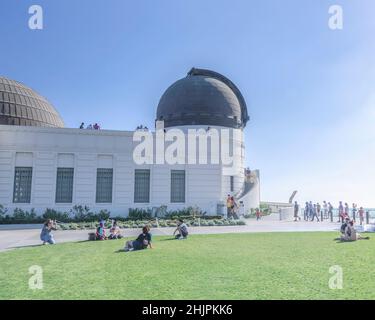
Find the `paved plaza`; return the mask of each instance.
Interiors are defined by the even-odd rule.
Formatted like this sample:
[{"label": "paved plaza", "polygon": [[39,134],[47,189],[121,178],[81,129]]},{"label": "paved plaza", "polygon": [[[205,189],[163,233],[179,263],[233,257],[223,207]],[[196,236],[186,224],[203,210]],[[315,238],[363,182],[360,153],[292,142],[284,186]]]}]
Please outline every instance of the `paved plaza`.
[{"label": "paved plaza", "polygon": [[[326,231],[338,231],[340,226],[338,223],[324,222],[300,222],[288,221],[266,220],[256,221],[250,218],[245,226],[189,227],[190,234],[209,234],[232,233],[276,232],[303,232]],[[41,243],[39,238],[41,225],[0,225],[0,251],[16,248],[40,245]],[[95,230],[67,230],[65,231],[54,231],[54,237],[57,243],[80,241],[84,241],[88,239],[88,233]],[[172,235],[174,228],[152,228],[152,235]],[[122,229],[123,236],[130,237],[136,237],[139,233],[141,229]]]}]

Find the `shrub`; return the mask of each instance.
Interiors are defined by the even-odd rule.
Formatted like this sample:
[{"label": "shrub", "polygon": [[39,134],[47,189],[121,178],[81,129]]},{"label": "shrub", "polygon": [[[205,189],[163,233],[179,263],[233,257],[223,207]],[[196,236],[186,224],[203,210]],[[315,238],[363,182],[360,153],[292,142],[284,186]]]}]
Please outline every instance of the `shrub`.
[{"label": "shrub", "polygon": [[98,213],[94,215],[96,219],[96,220],[100,221],[98,220],[108,220],[110,217],[110,212],[108,210],[104,209],[103,209],[98,212]]},{"label": "shrub", "polygon": [[180,218],[187,218],[205,216],[206,214],[206,212],[201,210],[199,207],[195,206],[193,207],[191,206],[189,207],[177,210],[173,210],[167,211],[166,215],[165,213],[165,218],[173,219]]},{"label": "shrub", "polygon": [[79,205],[75,205],[70,211],[71,214],[74,220],[79,221],[84,221],[90,218],[91,215],[92,217],[92,212],[91,212],[89,207],[85,205],[86,206]]},{"label": "shrub", "polygon": [[6,214],[8,211],[8,209],[4,207],[4,206],[0,204],[0,219],[5,219]]},{"label": "shrub", "polygon": [[56,227],[57,230],[66,230],[64,225],[62,224],[57,224]]},{"label": "shrub", "polygon": [[130,208],[129,211],[129,218],[133,220],[137,220],[150,219],[152,218],[152,210],[148,208],[147,209],[137,208]]},{"label": "shrub", "polygon": [[160,220],[159,222],[159,226],[162,227],[167,227],[167,222],[164,220]]},{"label": "shrub", "polygon": [[272,213],[271,210],[270,206],[268,204],[264,203],[260,203],[260,207],[259,207],[262,213],[262,215],[268,215]]},{"label": "shrub", "polygon": [[15,222],[24,223],[35,222],[39,219],[35,219],[37,218],[37,215],[34,208],[31,209],[30,212],[19,208],[15,208],[13,213],[13,217],[12,217]]},{"label": "shrub", "polygon": [[59,221],[64,222],[68,222],[71,220],[69,216],[69,213],[65,212],[60,212],[56,210],[49,208],[48,207],[42,216],[44,220],[50,219]]},{"label": "shrub", "polygon": [[69,224],[69,226],[70,230],[75,230],[79,229],[79,227],[77,223],[73,223]]}]

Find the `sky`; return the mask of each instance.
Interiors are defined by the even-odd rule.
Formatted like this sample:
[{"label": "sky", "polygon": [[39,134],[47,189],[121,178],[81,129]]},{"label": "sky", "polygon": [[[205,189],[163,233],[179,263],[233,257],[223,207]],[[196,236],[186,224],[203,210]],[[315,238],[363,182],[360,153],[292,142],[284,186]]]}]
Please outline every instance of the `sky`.
[{"label": "sky", "polygon": [[[181,78],[193,67],[211,69],[225,75],[238,86],[247,102],[250,120],[245,129],[246,161],[249,168],[261,170],[261,200],[266,201],[286,201],[294,190],[298,191],[296,201],[329,201],[336,203],[341,200],[367,207],[375,207],[375,1],[371,0],[123,0],[31,0],[0,0],[0,75],[23,82],[47,98],[57,109],[68,127],[78,127],[82,120],[86,123],[99,122],[104,129],[132,130],[141,123],[153,128],[158,101],[169,85]],[[28,27],[29,7],[34,4],[43,6],[43,30],[32,30]],[[343,10],[343,30],[333,30],[328,26],[330,5],[340,5]]]}]

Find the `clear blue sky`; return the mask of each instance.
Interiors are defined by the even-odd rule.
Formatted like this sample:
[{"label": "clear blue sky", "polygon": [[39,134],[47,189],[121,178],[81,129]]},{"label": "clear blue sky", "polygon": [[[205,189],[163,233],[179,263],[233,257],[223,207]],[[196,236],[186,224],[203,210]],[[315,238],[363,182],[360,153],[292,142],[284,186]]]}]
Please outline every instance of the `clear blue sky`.
[{"label": "clear blue sky", "polygon": [[[298,199],[318,201],[326,200],[356,202],[360,205],[375,207],[375,2],[371,0],[240,0],[82,0],[46,1],[0,0],[0,74],[25,83],[49,99],[59,111],[68,127],[76,127],[82,122],[99,122],[103,128],[132,130],[140,123],[153,127],[156,109],[160,96],[171,83],[184,76],[192,66],[212,69],[226,75],[238,85],[247,101],[251,120],[245,130],[248,166],[261,169],[262,200],[285,201],[293,190],[299,190]],[[28,28],[28,7],[33,4],[40,4],[44,10],[44,31],[33,31]],[[334,31],[328,28],[328,7],[338,3],[344,8],[344,30]]]}]

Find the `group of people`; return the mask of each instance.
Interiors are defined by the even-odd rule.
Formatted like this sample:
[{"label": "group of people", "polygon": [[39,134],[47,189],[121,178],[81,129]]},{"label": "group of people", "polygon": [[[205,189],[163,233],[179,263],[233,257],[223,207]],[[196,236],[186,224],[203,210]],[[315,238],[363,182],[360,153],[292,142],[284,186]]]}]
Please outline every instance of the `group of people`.
[{"label": "group of people", "polygon": [[96,130],[100,130],[100,125],[98,123],[92,124],[87,125],[85,129],[85,124],[86,123],[82,122],[79,128],[80,129]]},{"label": "group of people", "polygon": [[229,194],[228,195],[226,200],[227,214],[227,219],[239,219],[239,217],[244,216],[244,205],[242,201],[239,202],[239,205],[236,201],[234,197]]},{"label": "group of people", "polygon": [[148,127],[146,126],[140,125],[138,126],[137,126],[136,130],[147,131],[148,131]]},{"label": "group of people", "polygon": [[364,237],[360,235],[357,231],[354,226],[354,221],[349,218],[350,217],[345,217],[344,222],[343,220],[340,230],[340,234],[341,232],[340,238],[335,239],[341,241],[350,241],[363,240],[367,240],[371,238],[367,237]]},{"label": "group of people", "polygon": [[[244,205],[242,201],[239,202],[239,205],[236,201],[234,197],[229,194],[228,193],[226,201],[227,213],[227,219],[239,219],[239,218],[244,216],[245,214],[244,209]],[[255,208],[255,215],[257,220],[260,220],[262,216],[262,212],[259,208]]]},{"label": "group of people", "polygon": [[[359,218],[360,224],[361,225],[363,224],[365,216],[365,211],[363,207],[360,207],[358,210],[357,204],[353,203],[351,210],[346,202],[343,206],[342,200],[341,202],[340,200],[338,209],[339,217],[339,221],[337,222],[341,222],[344,223],[345,219],[349,218],[350,220],[350,211],[352,214],[352,220],[355,222],[357,220],[357,216]],[[357,215],[358,212],[358,216]]]},{"label": "group of people", "polygon": [[[330,202],[323,201],[322,205],[318,202],[319,203],[314,203],[311,201],[305,203],[304,211],[304,221],[315,221],[315,217],[318,222],[322,219],[328,219],[333,216],[333,212],[334,208]],[[352,206],[351,210],[347,202],[343,205],[342,201],[339,201],[338,212],[339,222],[344,223],[345,218],[350,218],[350,212],[352,215],[352,220],[356,221],[358,217],[361,225],[362,225],[364,221],[365,211],[363,207],[358,208],[354,202]],[[299,214],[300,210],[300,207],[297,201],[295,201],[294,206],[294,221],[298,221],[302,219]]]},{"label": "group of people", "polygon": [[112,225],[109,231],[109,235],[107,237],[105,229],[105,222],[100,220],[99,225],[96,230],[95,237],[96,240],[105,240],[109,239],[112,240],[116,239],[120,239],[122,238],[121,231],[117,223],[118,222],[114,220],[112,223]]},{"label": "group of people", "polygon": [[[132,251],[146,249],[148,248],[152,249],[152,237],[149,226],[144,226],[142,229],[142,233],[134,240],[126,241],[124,251]],[[119,239],[123,238],[121,231],[116,221],[114,220],[107,237],[105,227],[105,221],[100,221],[95,233],[95,240]],[[57,225],[55,220],[48,219],[44,224],[40,234],[40,238],[43,244],[54,244],[56,243],[54,239],[52,231],[57,229]],[[186,222],[185,224],[182,218],[177,221],[177,226],[173,234],[174,238],[180,240],[187,239],[189,233],[188,228]]]}]

